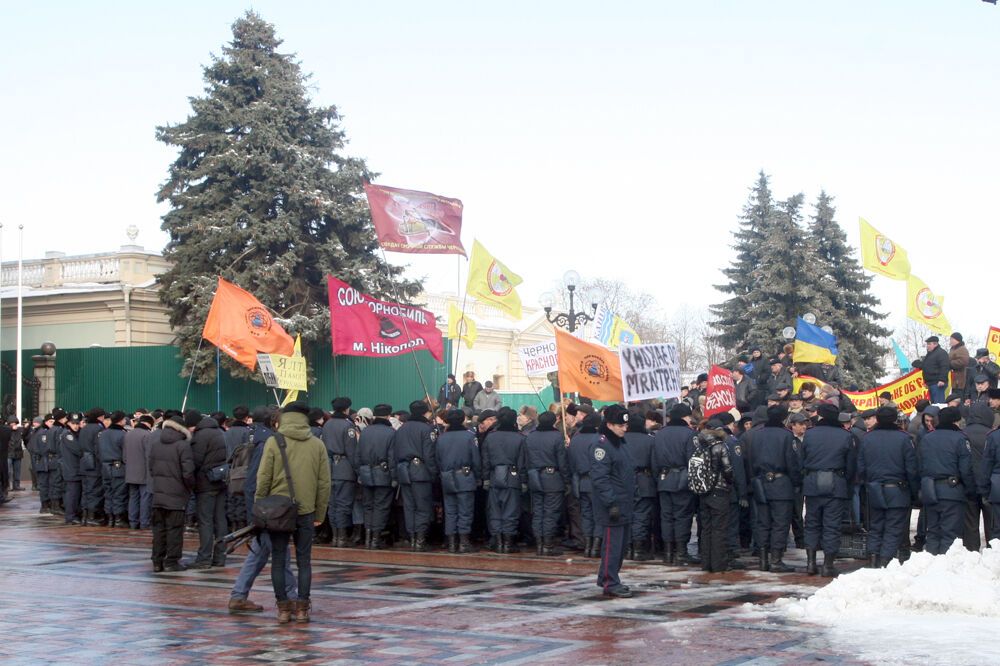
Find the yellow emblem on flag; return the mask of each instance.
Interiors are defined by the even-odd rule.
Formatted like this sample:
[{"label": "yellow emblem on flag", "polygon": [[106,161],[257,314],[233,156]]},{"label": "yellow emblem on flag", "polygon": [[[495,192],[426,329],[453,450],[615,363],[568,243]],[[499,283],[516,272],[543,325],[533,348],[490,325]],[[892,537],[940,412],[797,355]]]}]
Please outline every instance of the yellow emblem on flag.
[{"label": "yellow emblem on flag", "polygon": [[864,219],[859,217],[860,223],[862,258],[864,268],[889,278],[899,280],[905,280],[910,274],[910,265],[907,252],[888,237],[882,234]]},{"label": "yellow emblem on flag", "polygon": [[475,322],[466,315],[453,302],[449,302],[448,335],[449,339],[458,339],[465,340],[467,348],[471,349],[477,337],[477,328]]},{"label": "yellow emblem on flag", "polygon": [[467,286],[467,292],[480,300],[493,304],[515,319],[521,319],[521,300],[514,287],[522,283],[522,278],[513,272],[488,252],[479,241],[475,239],[471,256]]},{"label": "yellow emblem on flag", "polygon": [[949,335],[952,331],[951,327],[943,312],[943,297],[931,291],[927,285],[918,277],[911,274],[907,282],[907,316],[913,320],[926,326],[933,331],[941,335]]}]

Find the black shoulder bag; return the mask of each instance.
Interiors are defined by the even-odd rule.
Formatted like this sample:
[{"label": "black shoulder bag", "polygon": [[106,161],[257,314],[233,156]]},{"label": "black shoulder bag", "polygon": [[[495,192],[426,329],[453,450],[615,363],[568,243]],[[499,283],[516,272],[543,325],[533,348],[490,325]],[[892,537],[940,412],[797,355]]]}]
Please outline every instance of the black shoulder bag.
[{"label": "black shoulder bag", "polygon": [[273,532],[283,532],[290,533],[296,530],[298,511],[293,482],[289,467],[284,436],[279,433],[273,433],[281,455],[289,489],[290,497],[279,495],[271,495],[256,501],[252,511],[254,526],[258,529]]}]

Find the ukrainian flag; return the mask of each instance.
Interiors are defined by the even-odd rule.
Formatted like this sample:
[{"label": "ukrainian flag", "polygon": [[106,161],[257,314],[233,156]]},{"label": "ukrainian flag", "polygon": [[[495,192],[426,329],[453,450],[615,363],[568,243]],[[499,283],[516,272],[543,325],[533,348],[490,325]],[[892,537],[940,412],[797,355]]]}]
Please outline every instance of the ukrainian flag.
[{"label": "ukrainian flag", "polygon": [[810,324],[799,316],[796,326],[796,340],[794,344],[793,359],[795,363],[835,363],[838,353],[836,337],[817,326]]}]

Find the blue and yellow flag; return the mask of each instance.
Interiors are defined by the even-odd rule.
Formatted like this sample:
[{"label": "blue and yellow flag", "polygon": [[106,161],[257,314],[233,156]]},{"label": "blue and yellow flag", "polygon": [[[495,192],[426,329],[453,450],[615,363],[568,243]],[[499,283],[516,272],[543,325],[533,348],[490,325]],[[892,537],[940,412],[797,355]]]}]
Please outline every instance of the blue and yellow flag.
[{"label": "blue and yellow flag", "polygon": [[836,337],[820,328],[807,322],[799,316],[796,326],[796,339],[794,345],[793,360],[796,364],[803,363],[825,363],[832,364],[836,362],[838,351]]}]

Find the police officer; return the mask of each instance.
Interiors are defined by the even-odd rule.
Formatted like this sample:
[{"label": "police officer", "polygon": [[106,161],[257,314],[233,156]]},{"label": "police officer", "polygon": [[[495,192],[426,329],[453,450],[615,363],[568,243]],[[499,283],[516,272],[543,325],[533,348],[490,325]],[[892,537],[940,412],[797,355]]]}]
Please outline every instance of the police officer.
[{"label": "police officer", "polygon": [[348,397],[338,397],[331,402],[333,411],[330,419],[322,426],[322,440],[326,447],[331,467],[331,499],[328,510],[331,529],[333,530],[333,547],[349,547],[349,532],[352,525],[353,506],[357,489],[357,453],[358,429],[349,417],[349,410],[353,402]]},{"label": "police officer", "polygon": [[688,462],[694,451],[695,432],[690,427],[692,411],[685,403],[677,403],[668,414],[668,424],[655,433],[651,450],[650,467],[656,475],[660,509],[661,533],[665,548],[664,563],[683,565],[700,564],[699,560],[690,556],[688,549],[697,499],[688,487]]},{"label": "police officer", "polygon": [[529,488],[531,492],[532,526],[538,549],[536,555],[553,556],[561,554],[556,545],[558,526],[563,510],[566,487],[571,485],[571,476],[564,436],[555,426],[557,418],[554,413],[547,411],[539,415],[537,428],[526,436],[525,445]]},{"label": "police officer", "polygon": [[729,412],[723,412],[714,417],[720,422],[725,436],[724,440],[733,471],[730,495],[730,502],[727,535],[727,556],[729,569],[744,569],[743,565],[738,562],[738,554],[740,546],[740,538],[741,510],[749,506],[747,477],[744,456],[743,445],[733,432],[736,425],[736,417]]},{"label": "police officer", "polygon": [[926,516],[926,551],[935,555],[945,553],[955,539],[962,535],[967,499],[975,494],[976,486],[972,471],[971,444],[957,425],[961,417],[960,409],[953,407],[947,407],[939,411],[937,428],[923,437],[920,450],[919,471],[921,479],[920,493]]},{"label": "police officer", "polygon": [[865,435],[858,449],[857,468],[859,482],[865,486],[869,505],[869,529],[868,538],[869,566],[877,568],[886,566],[896,554],[901,544],[908,541],[910,505],[915,501],[919,486],[916,451],[912,441],[908,434],[899,429],[897,422],[898,412],[894,407],[882,406],[876,412],[876,426]]},{"label": "police officer", "polygon": [[40,425],[31,435],[29,439],[29,452],[32,457],[32,464],[35,474],[40,501],[39,514],[47,514],[52,512],[52,501],[48,453],[49,439],[51,435],[51,428],[54,422],[52,414],[47,414]]},{"label": "police officer", "polygon": [[128,505],[128,489],[125,482],[125,466],[123,452],[124,439],[126,434],[125,425],[126,415],[121,411],[114,411],[109,418],[110,426],[98,434],[98,451],[101,462],[104,493],[112,527],[129,528],[127,511]]},{"label": "police officer", "polygon": [[630,456],[636,465],[635,469],[637,494],[633,509],[633,517],[631,527],[632,546],[631,551],[632,559],[639,561],[647,561],[652,559],[652,545],[650,539],[652,528],[653,504],[658,501],[657,496],[656,480],[652,472],[651,463],[653,436],[647,433],[645,416],[640,413],[629,414],[628,428],[624,437]]},{"label": "police officer", "polygon": [[598,438],[592,444],[590,453],[592,462],[590,474],[593,487],[592,498],[595,522],[602,534],[601,563],[598,571],[597,584],[608,597],[632,597],[630,589],[621,583],[619,573],[624,557],[626,545],[629,541],[635,492],[635,464],[628,451],[624,438],[628,422],[628,412],[624,407],[614,404],[606,407]]},{"label": "police officer", "polygon": [[524,444],[525,436],[518,431],[516,411],[508,407],[502,407],[498,412],[496,430],[488,434],[484,441],[481,453],[483,486],[488,489],[488,516],[491,535],[498,538],[498,552],[506,554],[519,552],[516,539],[522,491],[527,491],[527,465]]},{"label": "police officer", "polygon": [[49,471],[49,485],[50,513],[54,515],[64,514],[63,500],[65,488],[65,484],[63,480],[61,465],[61,442],[62,436],[67,430],[68,413],[57,407],[53,412],[53,423],[49,429],[46,452]]},{"label": "police officer", "polygon": [[77,434],[80,428],[79,418],[75,415],[71,415],[67,422],[67,429],[60,438],[60,462],[64,488],[64,501],[65,523],[76,525],[81,524],[81,518],[80,511],[82,495],[82,485],[79,473],[80,461],[82,452]]},{"label": "police officer", "polygon": [[396,485],[395,476],[395,459],[393,451],[393,440],[395,433],[389,418],[392,413],[392,406],[384,403],[373,406],[373,421],[360,433],[358,447],[358,463],[359,479],[362,486],[366,535],[366,549],[383,549],[381,534],[388,523],[393,497],[393,489]]},{"label": "police officer", "polygon": [[[793,436],[793,448],[799,458],[800,466],[802,459],[802,450],[805,434],[813,424],[813,420],[804,412],[791,413],[786,420],[786,424]],[[792,533],[795,543],[795,547],[801,549],[805,548],[804,529],[804,496],[801,488],[793,489],[795,495],[792,516]]]},{"label": "police officer", "polygon": [[452,409],[446,414],[447,430],[439,436],[436,445],[437,462],[440,470],[444,508],[445,534],[449,553],[472,552],[470,537],[473,517],[475,493],[479,480],[481,461],[476,435],[465,427],[466,413],[460,409]]},{"label": "police officer", "polygon": [[754,433],[750,459],[754,499],[757,511],[757,543],[760,549],[759,560],[760,570],[781,573],[793,570],[783,562],[794,503],[794,488],[801,485],[801,470],[798,457],[793,448],[793,436],[783,425],[788,413],[783,405],[775,405],[767,408],[767,418],[765,426]]},{"label": "police officer", "polygon": [[807,554],[807,574],[814,575],[818,573],[816,556],[818,548],[822,547],[824,554],[822,574],[826,577],[835,577],[834,561],[840,547],[841,527],[849,495],[848,483],[855,478],[857,451],[857,442],[853,434],[843,428],[839,421],[839,407],[824,402],[818,406],[817,412],[819,419],[817,425],[804,434],[801,456],[804,477],[803,485],[806,507],[804,536]]},{"label": "police officer", "polygon": [[590,476],[591,460],[591,445],[599,438],[598,431],[602,417],[592,412],[583,418],[578,432],[571,437],[568,449],[568,460],[571,472],[571,488],[573,497],[579,501],[581,532],[584,536],[584,557],[600,557],[601,543],[594,521],[593,512],[593,505],[591,500],[592,484]]},{"label": "police officer", "polygon": [[104,509],[104,494],[101,465],[99,461],[97,446],[98,435],[104,430],[104,420],[107,412],[100,408],[94,408],[86,413],[86,421],[79,433],[81,451],[80,474],[83,486],[83,498],[84,522],[93,521],[99,521],[103,525],[108,525],[110,519]]},{"label": "police officer", "polygon": [[980,493],[986,503],[987,501],[991,508],[991,535],[1000,535],[1000,430],[992,430],[987,437],[980,469]]},{"label": "police officer", "polygon": [[430,423],[431,410],[425,401],[414,401],[409,405],[410,417],[396,432],[393,447],[397,478],[402,490],[405,528],[409,536],[411,549],[421,552],[428,551],[427,534],[433,512],[432,482],[438,477],[438,470],[435,449],[436,434]]}]

